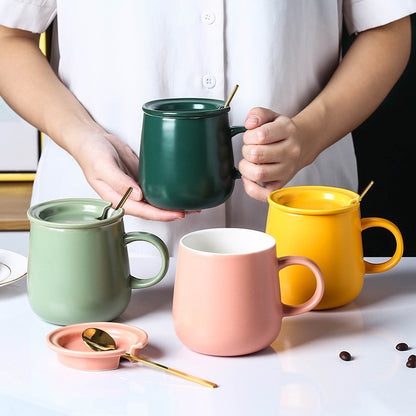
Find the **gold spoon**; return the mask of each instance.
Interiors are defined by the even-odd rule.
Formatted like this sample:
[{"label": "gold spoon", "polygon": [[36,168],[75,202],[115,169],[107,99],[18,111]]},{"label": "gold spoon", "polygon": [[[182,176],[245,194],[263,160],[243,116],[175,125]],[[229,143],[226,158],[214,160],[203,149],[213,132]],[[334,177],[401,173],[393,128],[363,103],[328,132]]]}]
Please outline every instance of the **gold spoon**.
[{"label": "gold spoon", "polygon": [[[90,348],[96,351],[107,351],[116,349],[116,344],[112,336],[103,330],[96,328],[86,328],[82,334],[82,338],[85,344]],[[200,384],[213,388],[218,387],[218,385],[194,376],[192,376],[180,371],[172,369],[161,364],[127,353],[122,354],[122,357],[143,363],[157,368]]]},{"label": "gold spoon", "polygon": [[224,105],[219,107],[220,109],[228,107],[237,90],[239,86],[237,83],[234,88]]},{"label": "gold spoon", "polygon": [[[133,190],[132,186],[131,188],[130,186],[122,198],[117,205],[115,209],[115,211],[122,207],[130,195]],[[112,206],[106,206],[103,211],[101,215],[101,216],[96,218],[97,220],[101,220],[105,219],[108,212],[111,207]]]},{"label": "gold spoon", "polygon": [[370,181],[370,182],[364,190],[358,197],[351,199],[348,205],[352,205],[358,202],[362,202],[361,201],[364,196],[372,186],[374,183],[374,181]]}]

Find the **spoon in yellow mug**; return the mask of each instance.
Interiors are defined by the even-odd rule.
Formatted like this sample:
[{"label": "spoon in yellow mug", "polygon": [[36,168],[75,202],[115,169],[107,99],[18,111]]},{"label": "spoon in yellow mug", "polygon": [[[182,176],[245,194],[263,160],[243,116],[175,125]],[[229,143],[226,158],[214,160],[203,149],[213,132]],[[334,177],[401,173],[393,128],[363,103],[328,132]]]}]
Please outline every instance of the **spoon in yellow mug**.
[{"label": "spoon in yellow mug", "polygon": [[[82,339],[87,346],[93,350],[98,351],[107,351],[116,349],[116,344],[113,338],[106,331],[96,328],[87,328],[82,333]],[[143,363],[168,372],[181,377],[208,387],[215,388],[219,385],[205,380],[165,366],[143,358],[125,352],[122,357]]]},{"label": "spoon in yellow mug", "polygon": [[371,181],[364,190],[358,197],[354,198],[349,201],[348,205],[352,205],[358,202],[362,202],[361,201],[364,196],[372,186],[374,183],[374,181]]}]

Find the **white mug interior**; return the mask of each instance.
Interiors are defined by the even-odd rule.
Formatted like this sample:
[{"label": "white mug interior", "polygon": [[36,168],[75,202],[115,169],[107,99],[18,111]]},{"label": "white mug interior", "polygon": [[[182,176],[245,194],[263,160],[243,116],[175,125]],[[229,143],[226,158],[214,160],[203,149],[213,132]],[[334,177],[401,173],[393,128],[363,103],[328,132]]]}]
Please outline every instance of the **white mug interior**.
[{"label": "white mug interior", "polygon": [[201,253],[221,255],[227,255],[248,254],[265,251],[275,246],[276,243],[273,237],[263,232],[254,230],[239,228],[215,228],[201,230],[190,233],[182,237],[180,241],[180,245],[190,250]]}]

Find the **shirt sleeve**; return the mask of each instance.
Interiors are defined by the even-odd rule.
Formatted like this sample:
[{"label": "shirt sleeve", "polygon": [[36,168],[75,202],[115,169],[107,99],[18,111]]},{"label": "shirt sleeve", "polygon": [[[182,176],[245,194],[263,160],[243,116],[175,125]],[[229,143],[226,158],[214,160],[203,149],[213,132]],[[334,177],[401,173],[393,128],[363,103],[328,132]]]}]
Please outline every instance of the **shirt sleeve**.
[{"label": "shirt sleeve", "polygon": [[0,24],[7,27],[25,30],[36,33],[41,33],[46,30],[56,15],[56,0],[0,0]]},{"label": "shirt sleeve", "polygon": [[409,15],[416,12],[416,0],[345,0],[343,3],[343,9],[344,19],[347,29],[350,34],[360,32],[372,28],[384,25]]}]

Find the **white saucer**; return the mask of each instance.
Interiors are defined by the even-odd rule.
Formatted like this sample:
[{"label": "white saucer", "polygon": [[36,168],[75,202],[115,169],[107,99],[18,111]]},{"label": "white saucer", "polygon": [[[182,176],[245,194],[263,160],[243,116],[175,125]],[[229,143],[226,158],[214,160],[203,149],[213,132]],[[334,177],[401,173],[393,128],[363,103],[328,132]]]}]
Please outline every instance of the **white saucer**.
[{"label": "white saucer", "polygon": [[6,250],[0,248],[0,287],[8,284],[18,280],[26,275],[27,269],[27,258],[20,254]]}]

